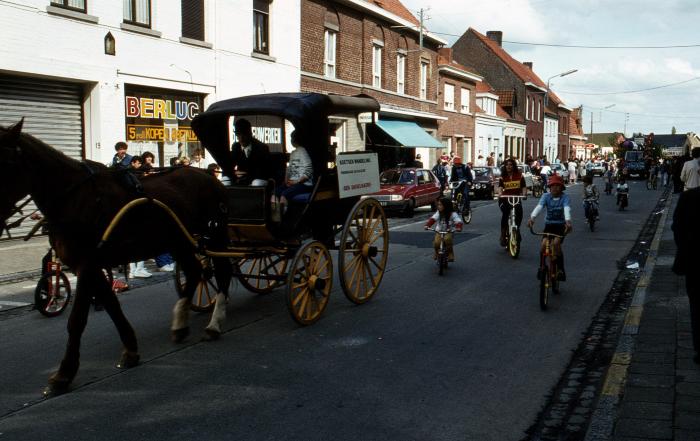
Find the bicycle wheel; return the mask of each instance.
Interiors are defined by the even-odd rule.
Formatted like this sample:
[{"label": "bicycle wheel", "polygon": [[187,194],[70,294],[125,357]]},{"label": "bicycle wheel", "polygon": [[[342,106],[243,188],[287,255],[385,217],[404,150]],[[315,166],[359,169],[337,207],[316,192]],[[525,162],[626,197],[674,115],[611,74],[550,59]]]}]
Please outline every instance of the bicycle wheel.
[{"label": "bicycle wheel", "polygon": [[54,317],[60,315],[65,309],[69,303],[71,296],[71,287],[68,278],[64,273],[60,273],[56,279],[56,273],[47,273],[41,277],[36,286],[34,299],[36,309],[43,315],[47,317]]},{"label": "bicycle wheel", "polygon": [[462,212],[462,217],[465,224],[469,224],[471,222],[472,218],[472,213],[470,209],[468,208],[463,208],[461,214]]},{"label": "bicycle wheel", "polygon": [[647,190],[651,190],[652,188],[652,182],[649,178],[649,180],[647,180],[646,185]]},{"label": "bicycle wheel", "polygon": [[552,263],[551,264],[551,273],[550,277],[551,285],[551,289],[554,294],[557,295],[560,293],[559,286],[559,279],[558,268],[555,262],[554,262]]},{"label": "bicycle wheel", "polygon": [[589,227],[591,232],[595,231],[596,214],[594,209],[590,208],[589,211],[588,217],[588,221]]},{"label": "bicycle wheel", "polygon": [[516,259],[519,255],[520,249],[520,243],[518,229],[517,227],[512,227],[511,232],[509,236],[508,246],[508,250],[512,258]]},{"label": "bicycle wheel", "polygon": [[442,276],[444,272],[447,267],[447,259],[448,259],[446,250],[443,249],[442,248],[438,254],[438,274]]},{"label": "bicycle wheel", "polygon": [[540,307],[543,311],[547,310],[548,304],[548,293],[550,286],[550,277],[551,277],[549,269],[546,263],[540,268],[540,284],[539,297]]}]

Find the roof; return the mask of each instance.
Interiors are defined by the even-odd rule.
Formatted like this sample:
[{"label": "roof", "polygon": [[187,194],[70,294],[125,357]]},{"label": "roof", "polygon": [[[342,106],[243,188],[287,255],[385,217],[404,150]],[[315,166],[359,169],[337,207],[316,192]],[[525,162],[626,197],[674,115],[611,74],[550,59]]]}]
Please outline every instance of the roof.
[{"label": "roof", "polygon": [[498,104],[504,107],[512,107],[515,101],[515,90],[498,90],[495,94],[499,95],[499,99]]},{"label": "roof", "polygon": [[503,107],[497,103],[496,110],[496,112],[497,116],[502,117],[508,119],[512,119],[512,118],[509,113],[505,111]]},{"label": "roof", "polygon": [[438,54],[437,62],[439,66],[447,66],[462,72],[480,77],[482,77],[476,71],[465,66],[452,60],[447,57]]},{"label": "roof", "polygon": [[467,31],[483,42],[490,50],[508,66],[508,68],[524,82],[530,82],[542,88],[546,88],[545,84],[533,71],[511,56],[500,46],[494,41],[470,27]]},{"label": "roof", "polygon": [[398,0],[367,0],[367,2],[375,5],[404,19],[416,25],[420,25],[419,20]]},{"label": "roof", "polygon": [[664,134],[660,135],[654,134],[653,143],[659,145],[666,147],[680,147],[684,146],[687,140],[688,136],[685,134],[680,135],[678,134]]},{"label": "roof", "polygon": [[479,93],[488,93],[497,94],[497,92],[485,81],[481,81],[483,82],[478,82],[476,85],[476,92]]}]

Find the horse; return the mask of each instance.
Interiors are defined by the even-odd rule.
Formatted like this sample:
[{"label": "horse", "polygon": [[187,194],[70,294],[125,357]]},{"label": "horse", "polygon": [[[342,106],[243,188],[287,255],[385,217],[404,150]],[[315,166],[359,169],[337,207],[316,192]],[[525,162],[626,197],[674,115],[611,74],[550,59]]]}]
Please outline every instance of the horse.
[{"label": "horse", "polygon": [[[183,270],[187,282],[174,307],[171,329],[173,341],[180,342],[189,334],[188,310],[203,269],[195,254],[200,246],[223,249],[226,243],[226,189],[216,178],[203,170],[186,167],[177,168],[136,179],[125,170],[118,170],[90,161],[83,162],[70,158],[31,135],[22,132],[23,120],[8,128],[0,129],[0,235],[18,202],[28,195],[32,197],[48,224],[49,240],[57,255],[78,277],[73,307],[68,320],[68,341],[64,356],[57,371],[50,376],[44,394],[50,396],[67,392],[79,369],[79,352],[81,337],[86,326],[92,296],[102,303],[117,329],[123,346],[118,368],[131,368],[140,363],[136,335],[101,269],[116,266],[124,262],[144,260],[169,251]],[[228,258],[214,259],[214,271],[219,290],[211,320],[206,329],[206,338],[215,339],[220,335],[232,269]],[[181,225],[157,203],[143,203],[128,211],[114,227],[106,243],[101,242],[104,233],[119,210],[131,201],[143,196],[162,202],[177,216]],[[182,226],[195,237],[205,238],[195,246],[183,233]]]}]

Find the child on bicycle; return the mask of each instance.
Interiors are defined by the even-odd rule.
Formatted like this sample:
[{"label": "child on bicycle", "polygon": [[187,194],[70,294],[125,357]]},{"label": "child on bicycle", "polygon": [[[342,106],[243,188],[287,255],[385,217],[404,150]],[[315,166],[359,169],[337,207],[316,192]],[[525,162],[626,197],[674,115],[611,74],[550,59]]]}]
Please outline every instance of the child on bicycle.
[{"label": "child on bicycle", "polygon": [[[550,192],[542,195],[538,204],[532,212],[528,221],[528,227],[532,228],[535,220],[544,207],[546,209],[545,226],[543,232],[553,234],[562,237],[553,237],[553,246],[555,251],[559,269],[559,281],[566,281],[566,276],[563,255],[561,250],[561,246],[564,236],[572,229],[570,197],[564,193],[565,187],[562,178],[558,175],[554,175],[550,177],[548,184]],[[544,236],[542,243],[542,253],[544,251],[546,236]]]},{"label": "child on bicycle", "polygon": [[589,210],[593,209],[597,219],[598,208],[599,194],[597,187],[593,183],[593,175],[586,175],[583,179],[583,203],[586,220],[589,218]]},{"label": "child on bicycle", "polygon": [[[517,165],[515,159],[510,158],[505,161],[501,171],[501,176],[499,180],[499,190],[501,196],[516,196],[520,195],[527,196],[527,188],[525,180]],[[499,198],[498,204],[502,213],[500,225],[501,226],[500,241],[500,246],[506,246],[507,242],[508,228],[508,223],[511,209],[515,209],[516,217],[516,223],[519,230],[522,220],[523,214],[522,205],[520,200],[513,206],[505,199]]]},{"label": "child on bicycle", "polygon": [[440,197],[437,201],[437,210],[435,214],[429,218],[423,229],[429,230],[434,225],[435,235],[433,243],[435,252],[433,258],[436,261],[441,242],[441,237],[440,232],[449,232],[445,236],[445,243],[448,253],[448,261],[453,263],[454,259],[453,242],[452,232],[457,231],[462,232],[463,222],[460,216],[454,210],[453,204],[450,198],[446,197]]},{"label": "child on bicycle", "polygon": [[622,199],[628,197],[629,190],[629,186],[626,181],[626,174],[622,173],[618,177],[617,187],[616,188],[617,198],[616,205],[620,206]]}]

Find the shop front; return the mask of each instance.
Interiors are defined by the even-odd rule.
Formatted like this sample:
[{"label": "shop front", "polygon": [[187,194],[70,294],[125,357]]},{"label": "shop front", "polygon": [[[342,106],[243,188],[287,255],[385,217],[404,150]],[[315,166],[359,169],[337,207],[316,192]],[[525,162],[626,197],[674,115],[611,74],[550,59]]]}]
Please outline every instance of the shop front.
[{"label": "shop front", "polygon": [[155,155],[155,164],[162,167],[172,165],[179,159],[192,157],[196,149],[201,148],[200,143],[191,127],[192,119],[204,109],[204,95],[173,90],[149,88],[126,84],[125,89],[126,141],[129,145],[129,154],[140,155],[147,151]]},{"label": "shop front", "polygon": [[[406,166],[412,166],[414,162],[416,153],[424,151],[423,149],[444,149],[443,144],[436,139],[423,128],[414,121],[395,119],[381,119],[372,124],[368,124],[368,130],[367,149],[378,152],[380,171],[396,167],[402,164]],[[429,168],[430,164],[427,154],[422,160],[424,167]]]}]

